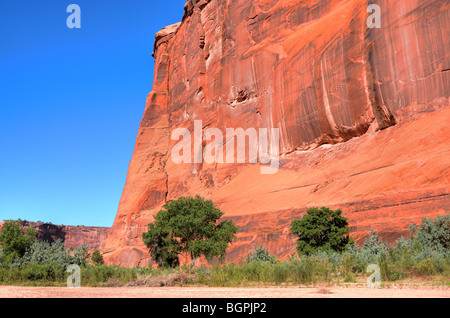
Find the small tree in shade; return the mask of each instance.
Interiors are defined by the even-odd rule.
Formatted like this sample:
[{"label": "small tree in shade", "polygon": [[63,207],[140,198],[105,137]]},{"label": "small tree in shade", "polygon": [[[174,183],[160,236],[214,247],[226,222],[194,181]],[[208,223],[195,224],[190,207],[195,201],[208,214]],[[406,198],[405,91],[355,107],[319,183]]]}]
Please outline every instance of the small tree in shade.
[{"label": "small tree in shade", "polygon": [[297,245],[297,250],[300,255],[308,255],[313,254],[318,251],[331,251],[342,252],[347,249],[350,245],[354,243],[353,239],[349,237],[349,231],[347,219],[341,215],[342,211],[340,209],[336,210],[332,210],[323,206],[322,208],[313,208],[309,209],[302,219],[292,221],[291,226],[291,232],[297,236],[298,236]]},{"label": "small tree in shade", "polygon": [[149,249],[154,260],[162,266],[175,266],[179,264],[179,255],[184,254],[186,258],[190,257],[193,261],[197,258],[203,256],[210,260],[214,257],[218,257],[223,262],[227,247],[235,237],[238,228],[230,220],[219,223],[218,221],[224,214],[221,210],[217,208],[211,200],[206,200],[197,195],[195,198],[190,197],[188,198],[182,197],[165,205],[155,216],[155,222],[148,224],[148,232],[143,233],[143,240]]},{"label": "small tree in shade", "polygon": [[104,260],[103,257],[98,249],[95,249],[92,254],[91,257],[91,261],[92,261],[94,265],[100,265],[104,264]]}]

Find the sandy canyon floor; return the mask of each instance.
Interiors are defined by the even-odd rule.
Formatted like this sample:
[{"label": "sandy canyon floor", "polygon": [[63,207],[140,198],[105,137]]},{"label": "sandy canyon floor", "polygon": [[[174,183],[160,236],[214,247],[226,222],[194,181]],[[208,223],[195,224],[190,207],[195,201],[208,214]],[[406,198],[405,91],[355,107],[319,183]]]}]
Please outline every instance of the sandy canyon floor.
[{"label": "sandy canyon floor", "polygon": [[290,287],[240,288],[220,288],[198,287],[164,287],[160,288],[134,287],[93,288],[89,287],[76,288],[58,287],[34,287],[0,286],[0,298],[188,298],[307,298],[450,298],[450,287],[393,287],[376,289],[363,287]]}]

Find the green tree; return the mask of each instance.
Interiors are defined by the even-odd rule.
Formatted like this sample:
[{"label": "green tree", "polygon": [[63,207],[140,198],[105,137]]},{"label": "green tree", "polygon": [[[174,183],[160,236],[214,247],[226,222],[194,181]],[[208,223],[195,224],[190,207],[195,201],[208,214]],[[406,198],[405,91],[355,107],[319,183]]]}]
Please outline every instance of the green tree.
[{"label": "green tree", "polygon": [[12,264],[16,259],[21,258],[34,242],[38,231],[33,228],[29,227],[22,229],[19,221],[5,221],[2,229],[0,232],[0,244],[2,248],[0,255],[0,262],[4,264]]},{"label": "green tree", "polygon": [[420,226],[412,225],[411,224],[410,231],[414,236],[409,240],[411,245],[428,253],[436,252],[441,253],[450,253],[450,214],[440,216],[436,216],[434,220],[430,218],[422,218],[422,223]]},{"label": "green tree", "polygon": [[154,260],[162,267],[174,267],[179,266],[179,255],[182,250],[181,246],[174,236],[173,237],[166,221],[162,215],[160,215],[160,220],[153,223],[148,224],[148,232],[143,233],[143,238],[144,242],[149,249]]},{"label": "green tree", "polygon": [[302,219],[291,221],[291,232],[298,237],[297,244],[297,250],[300,255],[310,255],[318,251],[323,251],[327,252],[331,251],[342,252],[347,249],[350,245],[354,243],[353,239],[349,237],[349,231],[347,218],[341,216],[342,212],[340,209],[336,210],[332,210],[323,206],[321,209],[317,208],[313,208],[309,209]]},{"label": "green tree", "polygon": [[189,255],[192,260],[204,255],[209,261],[214,257],[218,257],[222,262],[229,244],[234,239],[237,228],[230,220],[219,223],[218,221],[224,214],[221,210],[217,208],[211,200],[206,200],[197,195],[195,198],[190,197],[188,198],[182,197],[165,205],[155,216],[155,222],[148,224],[148,232],[143,233],[143,240],[149,249],[154,260],[162,266],[175,266],[179,264],[179,255],[184,253],[187,260]]},{"label": "green tree", "polygon": [[95,249],[92,254],[91,257],[91,261],[92,261],[94,265],[100,265],[104,264],[104,260],[103,257],[98,249]]},{"label": "green tree", "polygon": [[246,258],[247,263],[257,262],[261,262],[274,264],[277,262],[277,258],[269,253],[269,252],[268,248],[263,247],[262,243],[258,248],[255,244],[254,246],[254,250],[250,250]]}]

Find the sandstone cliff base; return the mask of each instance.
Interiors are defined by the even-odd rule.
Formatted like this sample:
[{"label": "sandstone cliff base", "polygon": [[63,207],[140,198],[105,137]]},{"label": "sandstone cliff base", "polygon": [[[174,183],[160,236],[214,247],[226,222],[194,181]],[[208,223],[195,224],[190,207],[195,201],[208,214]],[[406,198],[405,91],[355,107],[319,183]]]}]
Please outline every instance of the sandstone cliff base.
[{"label": "sandstone cliff base", "polygon": [[[295,237],[289,234],[290,222],[304,214],[308,207],[323,206],[342,209],[344,215],[348,217],[352,236],[361,244],[371,228],[375,229],[386,239],[392,242],[402,236],[408,237],[410,223],[420,224],[422,217],[432,217],[448,213],[449,195],[448,187],[450,152],[447,136],[450,136],[450,108],[425,115],[378,132],[353,139],[344,144],[324,146],[314,150],[291,153],[282,159],[283,168],[275,175],[261,176],[258,166],[248,165],[226,185],[209,195],[226,214],[226,218],[231,219],[239,226],[238,237],[229,250],[227,261],[234,261],[245,256],[248,250],[261,243],[268,247],[271,252],[283,258],[295,252]],[[121,228],[111,231],[107,240],[109,244],[116,242],[117,247],[106,246],[106,255],[111,263],[132,266],[149,262],[148,253],[140,237],[156,210],[122,215]],[[194,195],[202,189],[192,187],[189,195]],[[134,246],[123,246],[123,241],[135,242]]]}]

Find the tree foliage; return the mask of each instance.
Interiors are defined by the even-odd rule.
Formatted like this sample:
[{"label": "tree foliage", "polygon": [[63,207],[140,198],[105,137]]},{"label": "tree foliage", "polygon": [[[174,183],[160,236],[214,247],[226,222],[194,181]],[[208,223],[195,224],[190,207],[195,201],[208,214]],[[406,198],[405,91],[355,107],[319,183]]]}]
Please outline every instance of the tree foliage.
[{"label": "tree foliage", "polygon": [[323,206],[322,208],[310,208],[302,219],[292,221],[291,226],[291,232],[297,236],[298,236],[297,245],[297,250],[300,255],[310,255],[318,251],[333,251],[342,252],[354,242],[349,236],[349,231],[347,219],[341,215],[342,213],[341,209],[336,210],[332,210]]},{"label": "tree foliage", "polygon": [[25,229],[22,229],[19,221],[5,221],[2,229],[0,232],[0,244],[2,248],[0,255],[0,262],[4,264],[12,264],[15,260],[20,258],[24,255],[28,248],[30,248],[34,241],[38,231],[33,228],[29,227]]},{"label": "tree foliage", "polygon": [[162,267],[174,267],[179,266],[179,255],[182,251],[182,247],[172,234],[168,227],[168,223],[162,215],[154,217],[158,221],[148,224],[148,232],[143,233],[143,240],[149,249],[154,260]]},{"label": "tree foliage", "polygon": [[377,255],[388,250],[389,248],[389,244],[383,241],[378,232],[377,232],[373,229],[369,230],[369,235],[364,242],[362,248],[366,253],[374,255]]},{"label": "tree foliage", "polygon": [[268,248],[264,248],[262,244],[258,247],[254,244],[254,250],[249,251],[245,261],[248,263],[257,262],[261,262],[274,264],[277,262],[277,258],[269,253],[269,252]]},{"label": "tree foliage", "polygon": [[430,218],[422,218],[422,224],[418,227],[414,225],[411,226],[410,230],[413,235],[412,244],[420,245],[420,248],[430,253],[434,252],[443,253],[448,253],[450,249],[450,214],[440,216],[436,216],[434,220]]},{"label": "tree foliage", "polygon": [[104,260],[103,257],[98,249],[95,249],[92,253],[91,257],[91,261],[92,261],[94,265],[100,265],[104,264]]},{"label": "tree foliage", "polygon": [[46,242],[40,242],[36,240],[34,242],[26,251],[23,257],[16,259],[12,265],[15,266],[22,266],[30,264],[59,264],[65,270],[69,265],[74,264],[81,266],[85,266],[88,265],[89,257],[89,252],[88,254],[89,247],[87,244],[83,244],[75,249],[73,252],[70,250],[65,248],[64,242],[59,239],[52,243]]},{"label": "tree foliage", "polygon": [[214,205],[212,201],[196,196],[195,198],[189,197],[190,198],[182,197],[165,205],[155,216],[155,222],[148,224],[148,232],[142,234],[144,242],[148,247],[154,260],[162,266],[175,266],[179,264],[179,255],[183,253],[190,256],[193,261],[196,257],[204,256],[209,260],[217,256],[223,262],[226,250],[233,239],[238,228],[230,221],[218,222],[224,213]]}]

